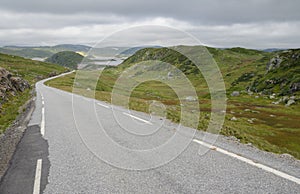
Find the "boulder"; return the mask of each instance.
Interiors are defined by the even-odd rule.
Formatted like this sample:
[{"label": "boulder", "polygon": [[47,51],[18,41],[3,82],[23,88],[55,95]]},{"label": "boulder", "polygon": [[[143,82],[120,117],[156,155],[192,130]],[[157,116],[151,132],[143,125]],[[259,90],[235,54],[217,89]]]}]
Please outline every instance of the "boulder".
[{"label": "boulder", "polygon": [[232,96],[239,96],[240,94],[240,92],[238,91],[233,91],[231,95]]},{"label": "boulder", "polygon": [[282,98],[282,102],[286,103],[288,101],[289,97],[288,96],[285,96]]},{"label": "boulder", "polygon": [[197,98],[193,96],[188,96],[184,99],[187,101],[197,101]]},{"label": "boulder", "polygon": [[275,56],[277,57],[272,58],[268,64],[267,65],[267,72],[268,72],[279,67],[280,67],[280,65],[282,61],[282,60],[279,56]]},{"label": "boulder", "polygon": [[289,106],[293,104],[295,104],[295,100],[291,99],[289,100],[288,100],[285,106]]},{"label": "boulder", "polygon": [[290,92],[293,93],[299,91],[300,91],[300,82],[295,82],[297,83],[293,83],[290,87]]},{"label": "boulder", "polygon": [[0,68],[0,101],[2,102],[8,100],[8,97],[11,95],[15,96],[18,92],[22,92],[26,89],[31,87],[30,86],[28,82],[19,77],[13,77],[11,73],[5,69],[4,68]]},{"label": "boulder", "polygon": [[233,117],[229,120],[233,121],[237,121],[237,118],[235,117]]}]

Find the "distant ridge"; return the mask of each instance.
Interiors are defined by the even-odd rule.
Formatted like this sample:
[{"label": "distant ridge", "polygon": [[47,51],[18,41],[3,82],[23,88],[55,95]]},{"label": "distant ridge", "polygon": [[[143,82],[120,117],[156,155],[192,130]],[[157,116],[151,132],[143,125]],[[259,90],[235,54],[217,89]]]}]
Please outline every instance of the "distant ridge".
[{"label": "distant ridge", "polygon": [[58,45],[52,46],[5,46],[1,48],[0,49],[0,53],[8,54],[13,55],[19,56],[27,58],[47,58],[58,52],[65,51],[81,52],[84,53],[88,52],[91,48],[91,47],[84,45],[63,44],[62,44]]}]

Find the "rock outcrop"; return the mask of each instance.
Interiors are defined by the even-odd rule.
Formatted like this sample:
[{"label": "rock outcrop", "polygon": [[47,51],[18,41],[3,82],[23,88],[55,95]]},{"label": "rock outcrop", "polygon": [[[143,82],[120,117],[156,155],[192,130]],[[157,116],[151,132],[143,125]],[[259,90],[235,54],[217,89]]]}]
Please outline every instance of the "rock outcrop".
[{"label": "rock outcrop", "polygon": [[0,105],[7,100],[8,100],[8,97],[12,95],[13,96],[17,95],[18,92],[22,92],[26,89],[31,87],[30,86],[28,82],[19,77],[14,77],[10,72],[5,69],[0,67]]},{"label": "rock outcrop", "polygon": [[277,93],[280,96],[294,95],[300,91],[300,73],[299,75],[300,67],[300,49],[291,49],[284,51],[280,52],[270,60],[266,67],[266,71],[264,75],[256,78],[252,83],[249,88],[251,91],[258,92],[269,95],[273,93]]}]

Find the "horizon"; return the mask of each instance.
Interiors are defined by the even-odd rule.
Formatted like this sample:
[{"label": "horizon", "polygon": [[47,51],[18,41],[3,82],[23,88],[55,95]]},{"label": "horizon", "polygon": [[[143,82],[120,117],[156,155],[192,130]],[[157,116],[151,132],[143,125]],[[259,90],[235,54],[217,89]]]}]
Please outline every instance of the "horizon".
[{"label": "horizon", "polygon": [[[85,44],[93,45],[104,38],[119,31],[137,27],[150,26],[160,26],[175,29],[179,31],[188,33],[199,40],[205,45],[217,48],[227,48],[238,47],[254,49],[279,48],[300,48],[300,13],[298,9],[300,1],[290,0],[284,2],[277,0],[267,0],[263,1],[253,0],[245,2],[236,1],[232,0],[228,1],[216,0],[212,1],[206,0],[191,0],[183,2],[169,2],[165,0],[148,2],[132,0],[126,0],[121,6],[117,3],[105,0],[84,2],[76,0],[65,2],[54,0],[50,2],[38,2],[31,0],[24,2],[3,0],[0,4],[0,16],[4,19],[0,21],[1,28],[0,33],[0,46],[11,45],[37,45],[41,46],[63,44]],[[154,39],[177,38],[171,32],[152,30],[154,31],[143,31],[145,37],[149,36]],[[137,42],[144,37],[140,36],[141,31],[135,33]]]},{"label": "horizon", "polygon": [[[268,48],[270,47],[262,48],[251,48],[238,46],[228,47],[217,47],[209,45],[204,45],[197,44],[193,45],[175,45],[167,46],[165,47],[180,46],[202,46],[219,49],[225,49],[240,48],[254,50],[262,50],[260,51],[272,49],[280,50],[299,49],[300,49],[300,45],[299,47],[289,48],[282,48],[278,47]],[[65,45],[76,46],[86,46],[91,48],[95,48],[91,45],[93,44],[77,44],[65,43],[61,43],[59,44],[40,45],[29,45],[25,44],[25,45],[20,44],[12,45],[4,45],[0,46],[0,48],[11,47],[29,48],[44,47],[52,47]],[[142,47],[146,47],[157,46],[164,47],[166,46],[154,45],[146,45],[128,46],[120,46],[110,45],[112,46],[96,47],[97,48],[111,48],[115,47],[120,48],[127,48]]]}]

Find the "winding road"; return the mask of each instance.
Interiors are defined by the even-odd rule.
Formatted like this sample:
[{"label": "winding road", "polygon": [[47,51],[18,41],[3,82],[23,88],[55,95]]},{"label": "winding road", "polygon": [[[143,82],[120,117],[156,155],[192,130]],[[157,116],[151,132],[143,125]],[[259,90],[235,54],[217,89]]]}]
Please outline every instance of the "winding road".
[{"label": "winding road", "polygon": [[[151,117],[144,113],[132,111],[103,102],[87,98],[49,87],[44,85],[44,81],[36,83],[36,107],[24,136],[19,144],[12,160],[11,165],[1,183],[0,188],[0,194],[13,193],[129,193],[290,193],[300,193],[300,165],[299,161],[259,150],[251,146],[240,144],[234,139],[222,136],[210,136],[218,139],[212,145],[203,139],[206,133],[186,128],[183,132],[176,130],[178,125],[157,117]],[[158,147],[170,139],[174,144],[164,147],[165,151],[153,150],[143,155],[145,150]],[[175,140],[172,140],[175,134],[179,137]],[[181,151],[176,145],[183,146]],[[110,140],[116,143],[111,144]]]}]

